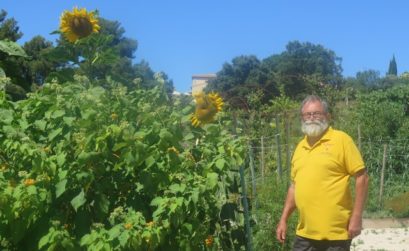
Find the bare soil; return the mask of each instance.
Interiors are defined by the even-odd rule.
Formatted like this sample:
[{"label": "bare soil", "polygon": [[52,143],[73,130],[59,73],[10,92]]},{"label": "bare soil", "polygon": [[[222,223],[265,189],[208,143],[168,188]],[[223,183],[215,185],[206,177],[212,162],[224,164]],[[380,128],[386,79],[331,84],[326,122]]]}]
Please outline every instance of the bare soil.
[{"label": "bare soil", "polygon": [[409,227],[409,218],[399,218],[401,219],[393,218],[384,218],[380,219],[364,219],[363,222],[363,228],[402,228]]},{"label": "bare soil", "polygon": [[409,218],[403,219],[386,218],[384,219],[364,219],[363,224],[363,229],[362,233],[358,237],[354,238],[352,243],[351,250],[354,251],[409,251]]}]

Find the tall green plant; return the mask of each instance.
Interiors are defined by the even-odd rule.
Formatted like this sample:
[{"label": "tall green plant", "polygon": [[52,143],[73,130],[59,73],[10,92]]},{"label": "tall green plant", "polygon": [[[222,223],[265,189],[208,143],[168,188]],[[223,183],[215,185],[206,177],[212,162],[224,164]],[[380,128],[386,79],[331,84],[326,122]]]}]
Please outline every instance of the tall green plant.
[{"label": "tall green plant", "polygon": [[193,106],[186,107],[182,110],[173,108],[161,86],[148,91],[139,89],[132,91],[114,82],[109,91],[101,87],[92,85],[87,78],[77,76],[74,82],[61,85],[56,83],[46,84],[40,91],[30,94],[29,99],[15,103],[6,100],[3,92],[0,107],[1,122],[0,127],[0,157],[2,168],[0,174],[0,200],[2,209],[0,213],[0,235],[6,248],[22,250],[100,249],[115,250],[145,250],[149,248],[155,250],[206,250],[224,246],[225,227],[218,216],[225,201],[225,188],[232,182],[234,175],[231,171],[243,162],[243,146],[240,138],[233,138],[222,124],[211,124],[201,128],[193,128],[189,121]]}]

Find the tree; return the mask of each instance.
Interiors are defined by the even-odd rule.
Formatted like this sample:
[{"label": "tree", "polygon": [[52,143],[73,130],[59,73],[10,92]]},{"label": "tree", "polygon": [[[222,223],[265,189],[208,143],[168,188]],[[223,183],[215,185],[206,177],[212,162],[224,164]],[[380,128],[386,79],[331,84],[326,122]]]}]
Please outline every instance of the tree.
[{"label": "tree", "polygon": [[42,85],[46,79],[47,75],[60,65],[48,59],[43,55],[48,51],[54,48],[54,47],[51,41],[47,41],[44,37],[40,36],[36,36],[29,41],[25,43],[23,47],[27,54],[31,58],[27,59],[20,59],[24,74],[24,79],[25,77],[27,83],[31,85],[32,84]]},{"label": "tree", "polygon": [[[335,52],[325,48],[321,45],[316,45],[308,42],[304,43],[300,43],[299,41],[292,41],[287,44],[286,49],[277,60],[278,62],[275,68],[271,69],[275,72],[276,81],[281,85],[281,88],[287,96],[294,97],[313,92],[323,84],[329,84],[335,86],[339,85],[341,83],[342,75],[341,58],[336,56]],[[309,76],[313,76],[322,80],[322,83],[316,83],[312,86],[308,80]]]},{"label": "tree", "polygon": [[2,40],[7,39],[12,41],[15,42],[20,39],[23,35],[23,33],[19,31],[19,27],[16,20],[12,18],[7,19],[7,13],[3,8],[0,12],[0,40]]},{"label": "tree", "polygon": [[393,57],[389,64],[389,67],[387,75],[392,75],[397,76],[397,65],[394,54]]},{"label": "tree", "polygon": [[266,76],[261,67],[261,61],[254,55],[246,56],[242,55],[234,58],[231,63],[225,63],[222,68],[217,74],[216,79],[210,81],[205,90],[210,91],[216,91],[220,92],[226,101],[235,106],[243,107],[247,107],[248,95],[257,91],[258,89],[262,91],[264,99],[263,103],[277,92],[274,90],[272,91],[266,88]]},{"label": "tree", "polygon": [[275,97],[282,95],[294,98],[298,97],[307,93],[321,93],[323,88],[332,89],[342,84],[342,75],[341,58],[337,57],[333,51],[327,49],[320,45],[315,45],[311,43],[301,43],[297,41],[293,41],[288,43],[285,51],[280,54],[271,56],[261,61],[254,56],[242,56],[234,58],[231,64],[228,63],[224,64],[222,70],[217,73],[217,78],[209,83],[207,90],[213,90],[221,92],[225,99],[230,103],[235,100],[246,105],[247,96],[259,90],[263,92],[262,104],[266,104],[270,100]]},{"label": "tree", "polygon": [[366,71],[361,71],[356,73],[356,79],[358,83],[358,85],[362,85],[368,88],[375,88],[379,87],[381,83],[381,79],[379,71],[373,70],[364,70]]}]

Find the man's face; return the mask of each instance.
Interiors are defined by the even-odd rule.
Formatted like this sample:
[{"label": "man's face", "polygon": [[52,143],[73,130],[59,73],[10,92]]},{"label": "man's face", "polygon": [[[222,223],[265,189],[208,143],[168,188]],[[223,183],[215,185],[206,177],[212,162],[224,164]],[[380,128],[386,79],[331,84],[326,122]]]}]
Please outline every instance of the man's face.
[{"label": "man's face", "polygon": [[314,102],[309,102],[305,104],[302,110],[301,116],[302,120],[302,130],[304,134],[310,137],[316,137],[322,135],[328,127],[328,114],[324,112],[323,106],[318,100]]}]

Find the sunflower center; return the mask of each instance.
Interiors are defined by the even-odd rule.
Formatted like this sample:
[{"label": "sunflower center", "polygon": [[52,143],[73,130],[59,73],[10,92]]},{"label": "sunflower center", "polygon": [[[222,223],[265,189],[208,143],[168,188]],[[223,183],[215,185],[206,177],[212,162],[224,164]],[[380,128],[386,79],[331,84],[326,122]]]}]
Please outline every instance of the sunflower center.
[{"label": "sunflower center", "polygon": [[209,106],[205,107],[198,107],[196,110],[196,117],[201,121],[206,122],[210,122],[214,117],[217,112],[217,110],[215,106],[211,104]]},{"label": "sunflower center", "polygon": [[84,17],[75,17],[72,19],[71,26],[72,30],[75,34],[81,38],[85,37],[91,34],[93,30],[93,28],[92,24],[88,18]]}]

